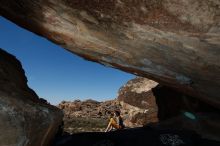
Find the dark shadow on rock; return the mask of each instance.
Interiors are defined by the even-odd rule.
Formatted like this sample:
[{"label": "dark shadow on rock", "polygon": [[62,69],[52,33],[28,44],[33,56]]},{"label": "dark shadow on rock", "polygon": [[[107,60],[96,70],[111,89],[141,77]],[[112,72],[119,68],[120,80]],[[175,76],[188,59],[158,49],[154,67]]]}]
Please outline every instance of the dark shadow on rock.
[{"label": "dark shadow on rock", "polygon": [[158,108],[158,117],[160,122],[180,115],[187,111],[187,112],[198,113],[220,113],[220,110],[202,101],[197,98],[185,95],[171,88],[164,86],[158,85],[158,86],[152,89],[154,95],[156,99],[156,101]]},{"label": "dark shadow on rock", "polygon": [[158,108],[158,117],[160,125],[160,127],[164,127],[174,129],[180,129],[191,130],[195,131],[203,137],[206,138],[214,140],[220,140],[220,124],[219,126],[220,120],[220,110],[202,101],[197,98],[185,95],[168,87],[159,85],[151,90],[153,91],[156,101]]},{"label": "dark shadow on rock", "polygon": [[220,145],[220,142],[203,139],[193,131],[181,130],[167,129],[161,128],[157,126],[151,127],[153,126],[145,126],[147,127],[128,129],[122,130],[109,132],[107,133],[102,132],[82,133],[70,135],[63,136],[56,139],[53,146],[161,146],[165,145],[170,146],[197,146],[210,145],[215,146]]}]

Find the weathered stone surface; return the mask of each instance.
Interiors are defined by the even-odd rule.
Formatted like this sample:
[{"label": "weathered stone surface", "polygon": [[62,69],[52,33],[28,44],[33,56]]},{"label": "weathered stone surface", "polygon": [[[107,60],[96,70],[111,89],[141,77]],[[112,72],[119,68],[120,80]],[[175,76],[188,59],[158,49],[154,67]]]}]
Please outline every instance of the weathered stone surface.
[{"label": "weathered stone surface", "polygon": [[117,97],[119,101],[122,101],[134,106],[140,107],[141,108],[145,108],[149,106],[153,106],[156,104],[154,100],[155,97],[154,96],[152,90],[152,88],[155,88],[158,84],[157,82],[150,80],[146,78],[141,77],[137,77],[129,81],[119,89],[118,93],[118,97]]},{"label": "weathered stone surface", "polygon": [[169,128],[173,129],[186,130],[192,130],[204,138],[212,139],[220,141],[220,135],[219,131],[220,127],[218,123],[219,123],[220,119],[220,111],[216,108],[196,98],[185,95],[168,87],[159,85],[155,82],[145,78],[138,77],[129,81],[122,87],[120,89],[118,93],[118,100],[120,101],[122,114],[125,116],[125,123],[131,127],[138,125],[145,125],[149,123],[155,122],[159,121],[159,127]]},{"label": "weathered stone surface", "polygon": [[44,102],[38,98],[34,91],[30,89],[27,85],[27,80],[24,74],[24,72],[20,63],[15,57],[0,49],[0,129],[1,133],[0,138],[0,146],[48,146],[56,133],[57,129],[62,120],[62,113],[59,109]]},{"label": "weathered stone surface", "polygon": [[179,129],[190,130],[194,131],[202,137],[207,139],[220,141],[220,131],[219,133],[220,125],[219,126],[220,119],[219,112],[213,113],[209,112],[205,111],[207,112],[201,112],[193,113],[193,114],[195,117],[195,119],[192,119],[183,114],[169,119],[162,122],[160,122],[159,126],[162,127],[174,129]]},{"label": "weathered stone surface", "polygon": [[122,115],[124,115],[125,123],[125,125],[127,125],[130,127],[145,125],[149,123],[158,122],[158,116],[157,118],[158,111],[158,107],[156,103],[156,99],[154,95],[153,96],[152,88],[156,87],[159,84],[155,82],[146,78],[138,77],[129,81],[123,86],[119,89],[118,96],[118,100],[119,100],[122,107],[121,108]]},{"label": "weathered stone surface", "polygon": [[201,136],[205,138],[217,140],[219,141],[220,139],[220,131],[219,133],[220,125],[218,124],[220,121],[220,110],[202,101],[197,99],[198,98],[188,96],[176,91],[171,88],[163,86],[158,85],[158,86],[152,89],[152,91],[156,99],[156,101],[158,108],[158,116],[160,128],[161,127],[176,129],[192,130],[199,134]]},{"label": "weathered stone surface", "polygon": [[219,107],[220,103],[220,93],[219,95],[220,86],[220,4],[219,0],[122,0],[76,0],[72,1],[68,0],[33,0],[29,1],[25,0],[0,0],[0,14],[15,23],[49,39],[50,40],[62,46],[72,52],[90,60],[94,61],[126,71],[153,79],[163,84],[177,89],[187,94],[196,96],[203,100]]}]

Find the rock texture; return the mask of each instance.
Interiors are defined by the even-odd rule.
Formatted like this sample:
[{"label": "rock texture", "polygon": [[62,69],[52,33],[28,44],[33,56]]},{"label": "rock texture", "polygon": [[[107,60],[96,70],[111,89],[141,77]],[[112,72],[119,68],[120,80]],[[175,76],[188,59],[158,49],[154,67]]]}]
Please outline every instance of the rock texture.
[{"label": "rock texture", "polygon": [[145,125],[149,123],[158,122],[158,116],[157,118],[158,109],[155,96],[153,95],[152,88],[156,87],[159,84],[155,82],[146,78],[138,77],[136,78],[131,80],[127,82],[124,86],[119,89],[118,96],[118,100],[122,106],[121,111],[124,116],[125,120],[125,124],[129,126],[130,127],[134,127],[135,125],[139,126],[141,125]]},{"label": "rock texture", "polygon": [[149,123],[154,124],[152,123],[158,122],[159,127],[162,128],[184,130],[192,130],[201,136],[201,137],[215,140],[220,141],[220,131],[219,133],[220,125],[218,124],[220,121],[220,110],[211,106],[208,104],[194,97],[185,95],[180,92],[176,91],[171,88],[165,86],[159,85],[155,82],[145,78],[138,77],[129,81],[122,87],[120,89],[118,93],[118,99],[121,105],[121,110],[125,118],[125,123],[131,127],[133,127],[136,125],[146,125]]},{"label": "rock texture", "polygon": [[217,109],[204,102],[193,97],[188,96],[176,91],[171,88],[159,85],[159,86],[156,87],[152,89],[152,91],[156,99],[156,103],[158,107],[158,115],[159,121],[163,121],[180,115],[187,111],[194,113],[199,113],[203,112],[212,113],[220,113],[220,111]]},{"label": "rock texture", "polygon": [[121,109],[122,113],[126,111],[129,118],[125,118],[125,121],[128,126],[131,122],[131,127],[137,124],[142,125],[140,124],[146,125],[149,123],[154,123],[158,121],[159,127],[169,128],[181,130],[193,130],[204,138],[212,139],[220,141],[220,135],[219,131],[220,127],[218,123],[219,123],[220,119],[220,111],[206,103],[194,97],[185,95],[180,92],[176,91],[171,88],[165,86],[159,85],[155,82],[145,78],[138,77],[129,81],[122,87],[120,89],[118,93],[118,99],[122,105]]},{"label": "rock texture", "polygon": [[220,4],[219,0],[122,0],[73,0],[33,0],[29,1],[25,0],[0,0],[0,14],[6,18],[25,28],[26,28],[62,46],[72,52],[87,59],[128,72],[153,79],[163,84],[177,89],[187,94],[195,96],[217,107],[220,105],[220,76]]},{"label": "rock texture", "polygon": [[187,96],[168,87],[160,86],[158,86],[154,88],[153,87],[152,91],[156,99],[156,101],[158,108],[158,118],[160,122],[159,123],[160,127],[162,127],[176,129],[192,130],[196,132],[204,138],[213,139],[219,141],[220,141],[220,131],[219,133],[220,125],[218,124],[220,121],[220,110],[211,106],[208,104],[194,97]]},{"label": "rock texture", "polygon": [[24,74],[24,71],[19,61],[15,57],[0,49],[0,129],[1,133],[0,138],[0,146],[48,146],[55,135],[59,125],[62,120],[62,112],[57,108],[46,103],[47,102],[42,102],[42,99],[39,99],[35,92],[27,86],[27,80]]}]

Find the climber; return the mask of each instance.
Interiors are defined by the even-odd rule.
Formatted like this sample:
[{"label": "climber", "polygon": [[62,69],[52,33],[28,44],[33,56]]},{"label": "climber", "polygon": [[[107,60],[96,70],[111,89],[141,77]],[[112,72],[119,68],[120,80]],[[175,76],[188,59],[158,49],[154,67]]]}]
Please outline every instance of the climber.
[{"label": "climber", "polygon": [[113,116],[111,116],[109,123],[105,131],[106,132],[110,131],[114,128],[118,130],[126,128],[125,127],[123,123],[122,117],[120,116],[120,112],[119,111],[115,111],[113,114]]}]

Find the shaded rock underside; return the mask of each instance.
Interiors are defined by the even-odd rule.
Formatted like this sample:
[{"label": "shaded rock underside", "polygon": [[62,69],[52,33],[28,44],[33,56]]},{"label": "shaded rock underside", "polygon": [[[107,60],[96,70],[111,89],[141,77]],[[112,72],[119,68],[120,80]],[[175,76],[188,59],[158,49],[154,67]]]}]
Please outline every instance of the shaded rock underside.
[{"label": "shaded rock underside", "polygon": [[220,96],[219,92],[220,88],[220,26],[220,4],[219,0],[144,0],[137,1],[129,0],[104,0],[100,1],[94,0],[76,0],[72,1],[68,0],[34,0],[30,1],[22,0],[0,0],[0,14],[13,22],[50,40],[72,52],[87,59],[128,72],[153,79],[160,83],[177,89],[188,94],[199,98],[217,107],[220,103]]}]

